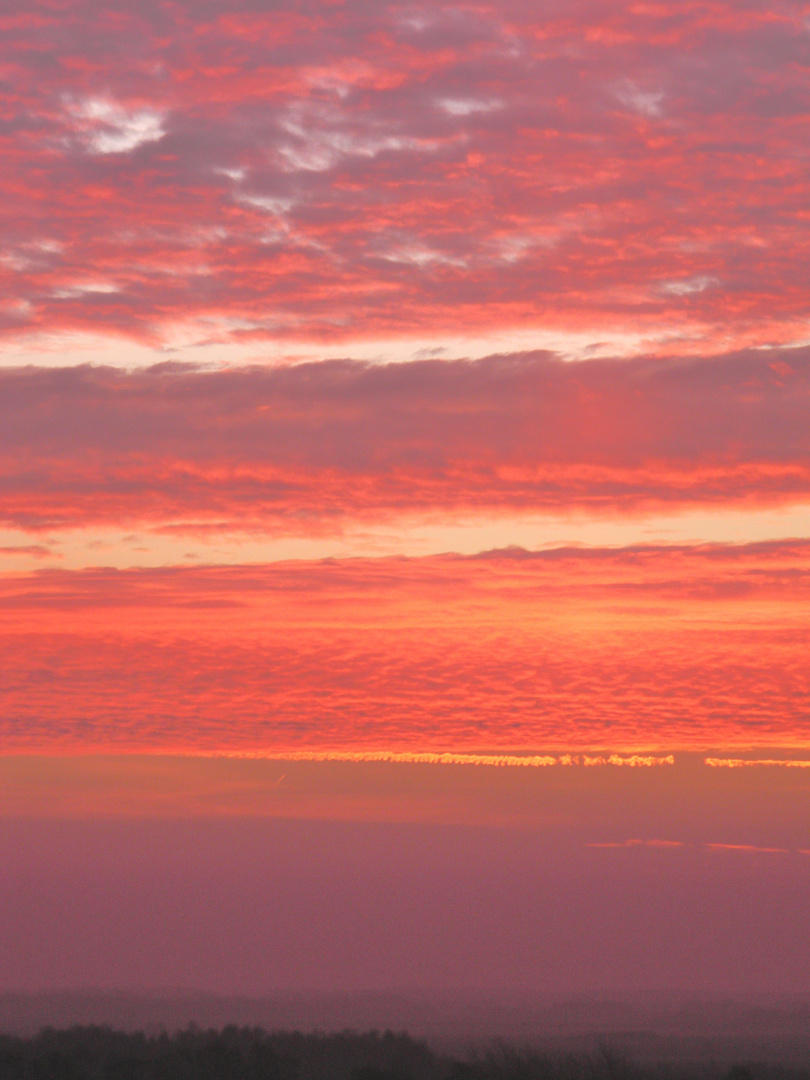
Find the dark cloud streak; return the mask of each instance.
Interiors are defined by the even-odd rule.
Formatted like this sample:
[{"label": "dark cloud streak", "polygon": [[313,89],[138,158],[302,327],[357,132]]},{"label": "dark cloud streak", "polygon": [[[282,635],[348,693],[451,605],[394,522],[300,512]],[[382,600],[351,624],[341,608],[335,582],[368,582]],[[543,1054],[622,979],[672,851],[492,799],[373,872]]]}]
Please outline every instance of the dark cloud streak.
[{"label": "dark cloud streak", "polygon": [[666,506],[801,503],[810,497],[810,351],[799,349],[747,352],[709,360],[604,360],[570,363],[539,353],[454,362],[430,360],[383,366],[346,360],[283,367],[206,371],[171,364],[132,373],[96,368],[6,370],[0,374],[0,517],[9,524],[32,528],[140,521],[167,528],[182,520],[250,527],[266,525],[302,533],[340,526],[353,518],[382,517],[403,512],[536,511],[572,508],[641,510]]}]

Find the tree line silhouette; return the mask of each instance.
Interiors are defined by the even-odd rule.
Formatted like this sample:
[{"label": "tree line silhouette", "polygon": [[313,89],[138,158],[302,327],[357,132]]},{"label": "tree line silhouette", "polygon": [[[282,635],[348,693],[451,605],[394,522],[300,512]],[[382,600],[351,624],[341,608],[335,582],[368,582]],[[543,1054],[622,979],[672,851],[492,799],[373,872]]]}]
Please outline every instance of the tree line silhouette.
[{"label": "tree line silhouette", "polygon": [[438,1053],[402,1032],[334,1033],[267,1032],[259,1028],[227,1027],[221,1030],[202,1030],[193,1026],[173,1034],[117,1031],[107,1027],[84,1026],[61,1030],[47,1028],[33,1036],[0,1035],[0,1080],[810,1080],[810,1070],[776,1065],[736,1065],[730,1069],[706,1064],[637,1066],[603,1046],[596,1054],[552,1058],[536,1050],[496,1043],[463,1059]]}]

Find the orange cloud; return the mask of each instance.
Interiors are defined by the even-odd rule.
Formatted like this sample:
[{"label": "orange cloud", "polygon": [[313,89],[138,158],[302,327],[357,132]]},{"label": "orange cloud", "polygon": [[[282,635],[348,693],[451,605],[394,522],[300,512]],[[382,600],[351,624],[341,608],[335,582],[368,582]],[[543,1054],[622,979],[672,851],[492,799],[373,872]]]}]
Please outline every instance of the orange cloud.
[{"label": "orange cloud", "polygon": [[338,762],[379,762],[411,764],[462,765],[542,768],[556,765],[569,766],[611,766],[652,767],[674,764],[674,756],[634,755],[611,754],[607,755],[531,755],[444,753],[393,751],[354,751],[309,750],[305,751],[227,751],[219,753],[214,752],[213,756],[289,761]]},{"label": "orange cloud", "polygon": [[798,768],[810,768],[810,760],[784,759],[753,759],[731,758],[716,758],[710,757],[705,759],[705,764],[710,767],[717,768],[736,768],[767,767]]},{"label": "orange cloud", "polygon": [[704,847],[713,851],[723,851],[743,853],[788,854],[788,849],[775,847],[767,847],[744,844],[710,843],[706,843]]},{"label": "orange cloud", "polygon": [[798,542],[760,545],[491,552],[475,557],[388,558],[191,569],[52,571],[10,575],[0,580],[0,733],[9,751],[158,750],[173,752],[455,754],[578,754],[601,765],[614,752],[630,765],[680,749],[779,747],[798,749],[810,745],[810,709],[804,647],[808,631],[808,544]]},{"label": "orange cloud", "polygon": [[629,840],[610,842],[592,842],[585,845],[587,847],[601,849],[615,849],[641,847],[646,847],[670,849],[679,849],[685,846],[683,842],[677,841],[655,839],[651,840],[629,839]]}]

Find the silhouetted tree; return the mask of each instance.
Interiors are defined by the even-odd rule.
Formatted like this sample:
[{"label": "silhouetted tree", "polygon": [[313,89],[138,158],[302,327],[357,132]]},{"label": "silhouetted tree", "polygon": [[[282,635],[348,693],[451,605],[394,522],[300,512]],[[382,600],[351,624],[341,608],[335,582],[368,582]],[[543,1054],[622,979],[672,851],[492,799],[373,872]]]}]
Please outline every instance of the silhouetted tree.
[{"label": "silhouetted tree", "polygon": [[0,1034],[0,1080],[810,1080],[810,1070],[781,1065],[738,1065],[726,1070],[714,1064],[634,1065],[605,1045],[594,1055],[552,1057],[530,1047],[520,1048],[497,1042],[463,1060],[435,1054],[427,1045],[403,1033],[346,1031],[334,1034],[289,1032],[268,1033],[258,1028],[227,1027],[221,1030],[201,1030],[193,1026],[174,1034],[125,1033],[104,1027],[76,1027],[64,1030],[46,1029],[29,1038]]}]

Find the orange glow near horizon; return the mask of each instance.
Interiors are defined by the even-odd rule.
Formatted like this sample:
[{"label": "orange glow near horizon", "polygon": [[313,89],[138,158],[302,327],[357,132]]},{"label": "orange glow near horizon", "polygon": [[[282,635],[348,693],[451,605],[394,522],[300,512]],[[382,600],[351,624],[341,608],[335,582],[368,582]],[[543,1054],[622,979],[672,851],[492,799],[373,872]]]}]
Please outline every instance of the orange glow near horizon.
[{"label": "orange glow near horizon", "polygon": [[464,765],[499,767],[519,767],[540,768],[558,765],[591,767],[604,766],[652,767],[674,764],[674,756],[632,755],[623,756],[618,754],[600,755],[577,754],[573,755],[540,755],[474,754],[380,751],[321,751],[266,752],[246,751],[225,752],[220,756],[242,758],[266,758],[279,761],[348,762],[358,763],[383,762],[398,764]]},{"label": "orange glow near horizon", "polygon": [[756,768],[763,767],[798,768],[802,769],[810,768],[810,760],[780,759],[748,759],[732,758],[728,759],[712,758],[706,758],[706,765],[715,768]]}]

